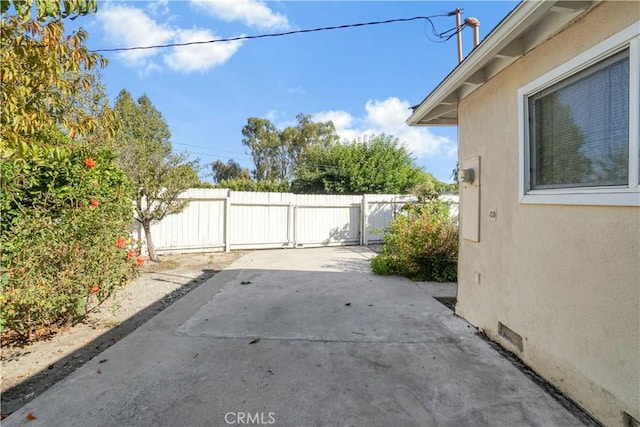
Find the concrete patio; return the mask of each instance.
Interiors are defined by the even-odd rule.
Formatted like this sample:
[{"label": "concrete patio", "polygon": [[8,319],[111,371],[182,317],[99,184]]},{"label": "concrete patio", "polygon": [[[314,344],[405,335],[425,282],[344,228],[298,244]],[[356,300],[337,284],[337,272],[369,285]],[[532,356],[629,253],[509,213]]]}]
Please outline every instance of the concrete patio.
[{"label": "concrete patio", "polygon": [[[2,425],[57,426],[216,426],[250,424],[267,424],[279,426],[422,426],[449,425],[556,426],[583,425],[579,419],[477,336],[474,329],[431,296],[447,296],[451,288],[426,284],[417,284],[403,278],[373,276],[368,265],[373,252],[363,247],[335,247],[320,249],[252,251],[164,311],[5,420]],[[29,412],[37,419],[27,421]]]}]

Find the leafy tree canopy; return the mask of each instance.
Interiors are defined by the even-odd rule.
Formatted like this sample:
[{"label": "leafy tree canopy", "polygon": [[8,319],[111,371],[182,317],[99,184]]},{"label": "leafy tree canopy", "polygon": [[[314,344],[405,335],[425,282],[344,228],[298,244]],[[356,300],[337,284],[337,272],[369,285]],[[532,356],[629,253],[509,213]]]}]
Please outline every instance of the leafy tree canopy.
[{"label": "leafy tree canopy", "polygon": [[[0,23],[0,102],[2,106],[0,113],[0,157],[5,158],[15,156],[24,157],[39,147],[50,147],[46,137],[51,127],[61,127],[73,138],[95,132],[104,118],[108,121],[108,113],[96,115],[91,103],[81,101],[98,85],[95,71],[106,65],[106,59],[96,53],[89,52],[85,45],[88,33],[81,29],[65,37],[62,18],[79,16],[96,11],[95,1],[65,1],[61,3],[53,1],[0,1],[2,16]],[[31,19],[31,13],[34,8],[38,19]]]},{"label": "leafy tree canopy", "polygon": [[288,192],[289,188],[288,184],[275,181],[266,181],[258,182],[246,177],[240,177],[242,178],[226,179],[221,180],[216,186],[216,188],[220,188],[229,189],[235,191],[258,192]]},{"label": "leafy tree canopy", "polygon": [[243,139],[242,142],[248,149],[254,163],[255,168],[252,172],[254,178],[258,181],[265,181],[275,179],[277,174],[277,157],[281,153],[277,128],[267,119],[263,119],[250,117],[242,130]]},{"label": "leafy tree canopy", "polygon": [[382,134],[356,140],[346,144],[334,142],[323,145],[312,146],[304,153],[298,166],[298,175],[292,185],[293,192],[341,194],[356,194],[407,193],[418,185],[435,179],[417,166],[407,150],[398,139],[388,135]]},{"label": "leafy tree canopy", "polygon": [[35,8],[35,14],[38,21],[44,21],[48,19],[56,19],[67,18],[74,19],[81,15],[85,15],[97,12],[97,0],[66,0],[62,1],[52,0],[0,0],[0,13],[4,14],[13,11],[17,17],[25,20],[30,18]]},{"label": "leafy tree canopy", "polygon": [[242,167],[236,162],[232,158],[225,164],[220,160],[216,160],[212,165],[213,178],[216,183],[219,183],[224,180],[243,179],[250,179],[250,173],[248,169]]},{"label": "leafy tree canopy", "polygon": [[297,117],[297,124],[281,130],[277,129],[269,120],[253,117],[249,118],[242,130],[243,138],[242,142],[247,148],[253,160],[255,168],[252,172],[254,179],[258,182],[274,181],[283,184],[290,184],[295,178],[302,153],[314,146],[325,146],[339,140],[332,122],[314,122],[310,115],[300,114]]}]

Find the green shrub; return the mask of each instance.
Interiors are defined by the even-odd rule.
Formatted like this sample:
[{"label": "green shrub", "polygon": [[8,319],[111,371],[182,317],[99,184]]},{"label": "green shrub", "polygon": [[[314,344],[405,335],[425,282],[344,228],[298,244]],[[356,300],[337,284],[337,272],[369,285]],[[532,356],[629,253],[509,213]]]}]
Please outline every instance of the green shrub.
[{"label": "green shrub", "polygon": [[289,192],[289,184],[278,182],[274,180],[264,181],[257,182],[249,178],[243,177],[239,177],[241,178],[225,179],[221,180],[215,187],[218,188],[228,189],[234,191],[257,192]]},{"label": "green shrub", "polygon": [[445,282],[457,280],[458,228],[454,221],[449,215],[449,203],[437,199],[433,199],[425,202],[408,205],[392,222],[388,231],[385,235],[382,253],[372,259],[373,273],[383,275],[396,274],[405,276],[418,281],[434,281]]},{"label": "green shrub", "polygon": [[378,275],[382,275],[386,276],[395,274],[394,262],[393,258],[386,255],[376,255],[371,261],[371,266],[374,273]]},{"label": "green shrub", "polygon": [[0,219],[2,252],[0,268],[0,329],[5,338],[28,339],[48,334],[59,326],[77,321],[110,296],[117,286],[123,285],[136,274],[137,253],[129,236],[132,219],[131,187],[123,172],[117,166],[111,153],[107,151],[91,154],[83,149],[49,151],[41,157],[0,162],[2,199],[0,205],[2,215]]}]

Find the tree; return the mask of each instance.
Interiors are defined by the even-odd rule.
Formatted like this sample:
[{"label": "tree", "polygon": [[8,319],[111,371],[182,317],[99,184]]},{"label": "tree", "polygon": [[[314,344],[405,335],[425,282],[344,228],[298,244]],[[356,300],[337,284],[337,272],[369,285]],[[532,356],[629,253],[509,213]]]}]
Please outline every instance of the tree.
[{"label": "tree", "polygon": [[250,179],[250,173],[248,169],[242,167],[236,162],[232,158],[225,164],[220,160],[216,160],[212,165],[213,178],[216,183],[219,183],[224,180],[245,179]]},{"label": "tree", "polygon": [[269,120],[252,117],[250,117],[242,130],[243,139],[242,142],[248,149],[254,163],[255,168],[252,172],[253,176],[256,181],[266,181],[276,179],[276,160],[279,147],[279,141],[278,130]]},{"label": "tree", "polygon": [[[85,108],[87,104],[75,102],[95,85],[96,79],[93,71],[106,65],[106,60],[98,54],[89,52],[84,44],[88,34],[82,29],[68,36],[64,35],[63,17],[75,17],[96,11],[95,1],[35,2],[37,19],[30,19],[34,1],[0,1],[2,16],[0,28],[0,83],[2,87],[0,94],[0,157],[7,158],[14,156],[25,157],[33,150],[51,148],[46,137],[52,127],[61,127],[73,138],[94,131],[97,127],[97,117]],[[8,15],[12,4],[16,15]]]},{"label": "tree", "polygon": [[333,122],[329,121],[325,122],[313,122],[311,115],[299,113],[296,118],[298,122],[295,126],[291,126],[286,128],[280,132],[281,152],[278,164],[278,168],[284,181],[290,183],[295,179],[302,154],[307,150],[314,146],[324,147],[339,141]]},{"label": "tree", "polygon": [[388,193],[405,193],[410,191],[418,184],[428,180],[428,175],[416,165],[404,146],[400,144],[398,139],[388,135],[379,135],[353,141],[346,144],[330,142],[325,145],[312,146],[302,155],[297,177],[292,185],[293,192],[300,192],[337,194]]},{"label": "tree", "polygon": [[134,197],[135,209],[135,218],[144,228],[149,257],[153,261],[159,261],[152,241],[151,226],[153,222],[162,220],[165,216],[181,212],[189,202],[178,198],[181,192],[198,185],[200,181],[197,174],[197,162],[186,162],[186,154],[177,155],[172,153],[169,128],[161,113],[154,107],[147,95],[142,95],[135,103],[127,90],[122,90],[116,99],[114,109],[119,120],[119,128],[115,137],[119,148],[119,163],[137,190]]},{"label": "tree", "polygon": [[442,193],[449,192],[453,192],[457,191],[456,184],[448,184],[438,180],[432,174],[425,172],[423,180],[420,182],[411,190],[421,201],[435,199],[439,197]]},{"label": "tree", "polygon": [[244,137],[243,143],[248,149],[253,159],[255,168],[252,174],[257,182],[275,181],[280,184],[289,184],[295,179],[302,154],[312,147],[319,146],[324,147],[339,140],[332,122],[314,122],[310,115],[300,114],[297,117],[297,124],[281,130],[277,129],[269,120],[252,117],[248,119],[247,124],[243,128],[242,133]]}]

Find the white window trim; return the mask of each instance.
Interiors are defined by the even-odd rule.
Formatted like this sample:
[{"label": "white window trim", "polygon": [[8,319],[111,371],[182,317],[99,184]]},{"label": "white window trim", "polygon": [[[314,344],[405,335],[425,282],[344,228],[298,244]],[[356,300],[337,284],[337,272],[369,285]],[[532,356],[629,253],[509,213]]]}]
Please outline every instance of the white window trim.
[{"label": "white window trim", "polygon": [[[640,148],[639,134],[640,126],[640,20],[632,25],[531,82],[518,90],[519,162],[519,199],[521,203],[546,204],[595,205],[640,206],[640,188],[638,176],[638,152]],[[628,185],[617,187],[593,187],[532,190],[530,185],[529,152],[528,97],[565,79],[614,54],[628,48],[629,50],[630,77],[629,118],[629,178]]]}]

